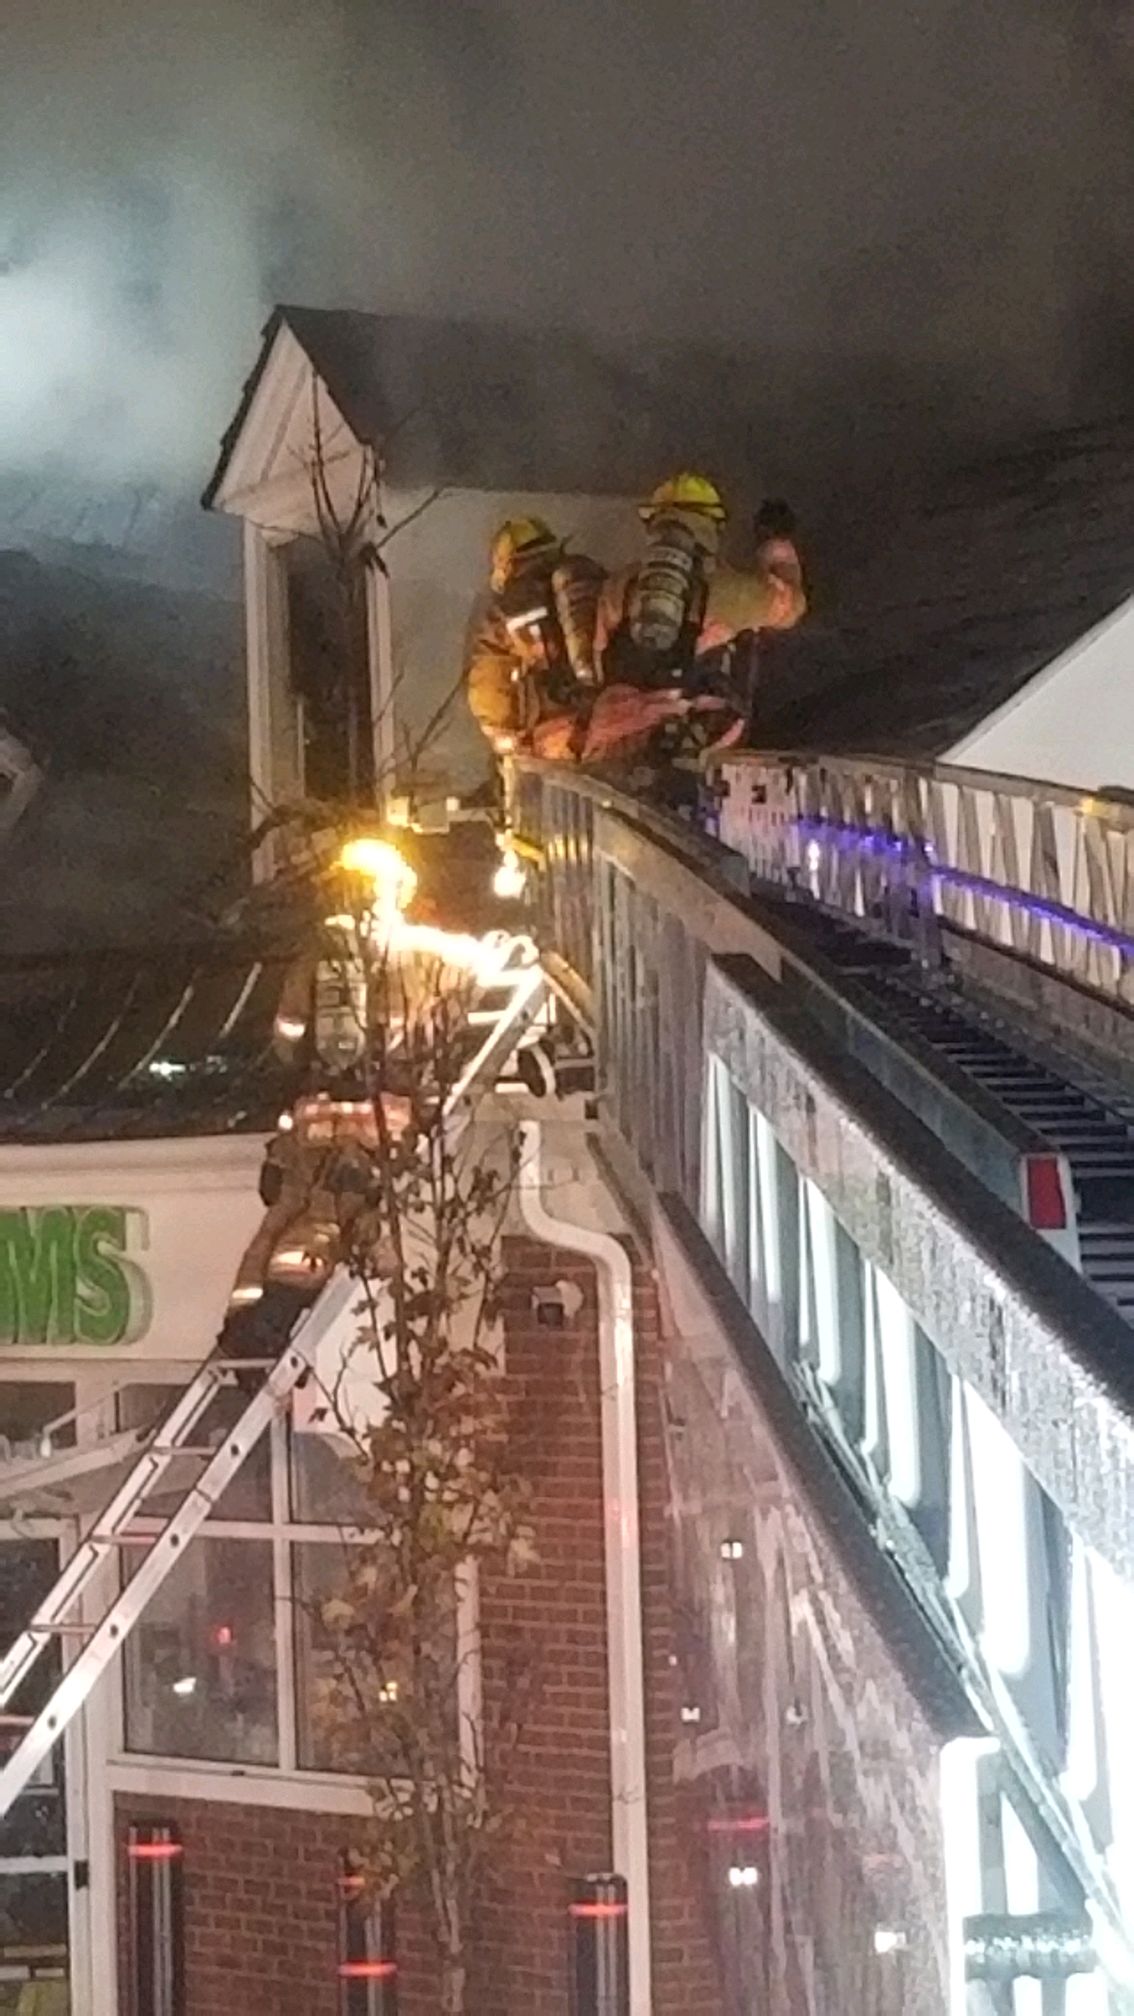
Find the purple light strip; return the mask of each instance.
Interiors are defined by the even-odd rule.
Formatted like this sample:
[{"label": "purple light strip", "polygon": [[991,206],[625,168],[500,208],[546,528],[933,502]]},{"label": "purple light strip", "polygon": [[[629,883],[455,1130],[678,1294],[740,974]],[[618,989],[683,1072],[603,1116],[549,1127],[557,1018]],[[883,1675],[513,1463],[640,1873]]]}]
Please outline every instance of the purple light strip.
[{"label": "purple light strip", "polygon": [[888,854],[916,865],[924,862],[929,881],[988,899],[1054,925],[1058,925],[1113,950],[1134,962],[1134,938],[1118,929],[1092,920],[1056,901],[1031,896],[1013,886],[996,884],[991,878],[947,866],[933,865],[931,846],[904,837],[828,821],[799,816],[790,822],[800,834],[847,852]]}]

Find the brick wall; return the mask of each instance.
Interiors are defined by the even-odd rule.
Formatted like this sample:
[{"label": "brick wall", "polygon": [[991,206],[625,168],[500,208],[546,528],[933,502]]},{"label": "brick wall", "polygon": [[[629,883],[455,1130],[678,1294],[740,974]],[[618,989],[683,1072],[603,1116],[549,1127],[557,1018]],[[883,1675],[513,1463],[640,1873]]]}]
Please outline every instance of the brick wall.
[{"label": "brick wall", "polygon": [[[518,1238],[508,1243],[504,1311],[507,1371],[515,1407],[519,1454],[531,1484],[539,1563],[521,1579],[486,1580],[482,1592],[485,1699],[490,1727],[519,1650],[530,1667],[535,1693],[511,1774],[517,1833],[501,1851],[479,1913],[470,2000],[472,2016],[567,2016],[565,1887],[569,1876],[610,1866],[611,1830],[597,1308],[594,1269],[575,1256]],[[205,1802],[130,1801],[129,1816],[162,1815],[182,1824],[186,1848],[188,2016],[336,2016],[335,1925],[337,1856],[349,1840],[349,1822],[336,1818]],[[650,1276],[639,1268],[636,1285],[643,1595],[646,1667],[655,2016],[719,2016],[721,2005],[673,1780],[672,1751],[680,1725],[669,1558],[657,1308]],[[399,1924],[403,2016],[432,2016],[436,2008],[420,1915],[403,1907]],[[575,1291],[580,1305],[559,1330],[536,1322],[533,1290],[559,1281]]]},{"label": "brick wall", "polygon": [[[185,1853],[187,2016],[339,2016],[336,1968],[339,1853],[350,1843],[351,1822],[342,1817],[195,1800],[132,1797],[118,1800],[119,1870],[125,1871],[125,1828],[130,1819],[162,1818],[181,1827]],[[436,2005],[428,1990],[428,1969],[413,1915],[404,1913],[398,1936],[408,1989],[402,2005],[408,2016],[432,2016]],[[125,1885],[120,1889],[120,2016],[137,2016],[130,2006],[126,1952],[128,1909]]]}]

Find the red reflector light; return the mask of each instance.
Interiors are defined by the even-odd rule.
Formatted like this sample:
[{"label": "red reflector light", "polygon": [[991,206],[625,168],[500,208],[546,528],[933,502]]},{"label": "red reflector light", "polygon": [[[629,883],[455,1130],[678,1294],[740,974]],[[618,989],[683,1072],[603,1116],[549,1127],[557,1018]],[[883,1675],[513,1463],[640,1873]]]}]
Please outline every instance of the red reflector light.
[{"label": "red reflector light", "polygon": [[1033,1229],[1044,1231],[1062,1231],[1067,1229],[1067,1215],[1059,1163],[1057,1157],[1033,1156],[1028,1159],[1026,1167],[1026,1188],[1028,1221]]},{"label": "red reflector light", "polygon": [[337,1971],[341,1979],[364,1980],[391,1979],[396,1975],[398,1970],[397,1963],[392,1961],[354,1961],[341,1963]]},{"label": "red reflector light", "polygon": [[568,1908],[572,1917],[582,1919],[615,1919],[625,1917],[628,1913],[628,1907],[626,1903],[615,1902],[574,1903]]},{"label": "red reflector light", "polygon": [[129,1859],[155,1861],[164,1861],[176,1859],[183,1854],[182,1844],[170,1842],[157,1842],[155,1843],[133,1843],[128,1846],[127,1852]]},{"label": "red reflector light", "polygon": [[722,1816],[710,1817],[706,1824],[709,1833],[733,1834],[750,1834],[763,1833],[769,1830],[771,1824],[769,1816],[762,1814],[751,1814],[730,1818]]}]

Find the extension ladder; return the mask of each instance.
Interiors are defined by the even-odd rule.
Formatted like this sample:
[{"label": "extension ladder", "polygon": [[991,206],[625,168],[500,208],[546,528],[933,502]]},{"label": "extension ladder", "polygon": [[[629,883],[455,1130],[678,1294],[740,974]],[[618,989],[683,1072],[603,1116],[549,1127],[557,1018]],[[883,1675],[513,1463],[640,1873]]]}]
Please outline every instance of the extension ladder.
[{"label": "extension ladder", "polygon": [[[346,1317],[360,1286],[346,1268],[338,1268],[296,1324],[278,1360],[211,1358],[189,1383],[24,1630],[0,1661],[0,1724],[23,1726],[23,1735],[0,1772],[0,1820],[8,1812],[122,1648],[125,1639],[232,1482],[272,1420],[313,1367],[322,1339]],[[445,1120],[458,1136],[467,1124],[475,1091],[498,1077],[541,1013],[548,995],[546,977],[538,965],[509,974],[508,1000],[446,1102]],[[176,1460],[197,1457],[205,1467],[146,1551],[133,1575],[96,1624],[88,1625],[81,1614],[82,1601],[107,1563],[139,1544],[130,1524]],[[48,1644],[59,1640],[82,1643],[40,1713],[25,1720],[4,1713]],[[266,1373],[241,1416],[216,1448],[191,1443],[191,1436],[220,1389],[254,1369]]]}]

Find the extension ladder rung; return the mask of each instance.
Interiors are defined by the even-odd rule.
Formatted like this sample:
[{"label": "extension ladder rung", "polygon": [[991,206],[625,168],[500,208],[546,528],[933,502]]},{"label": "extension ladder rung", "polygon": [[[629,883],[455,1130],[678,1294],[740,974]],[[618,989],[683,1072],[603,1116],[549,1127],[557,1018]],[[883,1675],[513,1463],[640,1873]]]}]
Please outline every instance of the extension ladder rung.
[{"label": "extension ladder rung", "polygon": [[102,1538],[83,1541],[36,1612],[28,1629],[18,1636],[0,1662],[0,1711],[4,1708],[35,1663],[46,1641],[41,1627],[64,1620],[107,1557],[108,1545],[119,1528],[137,1514],[216,1396],[220,1382],[212,1361],[207,1362],[184,1390],[160,1428],[162,1445],[147,1444],[99,1519]]},{"label": "extension ladder rung", "polygon": [[[211,1454],[209,1463],[153,1540],[129,1581],[106,1610],[0,1773],[0,1820],[4,1817],[113,1659],[150,1600],[166,1580],[286,1398],[308,1372],[324,1330],[339,1320],[359,1293],[357,1282],[344,1270],[333,1277],[313,1307],[303,1315],[292,1338],[246,1405],[240,1420]],[[150,1450],[136,1467],[141,1486],[123,1487],[106,1516],[101,1539],[84,1543],[38,1614],[4,1661],[4,1682],[9,1690],[26,1673],[62,1618],[117,1543],[127,1517],[136,1514],[138,1499],[172,1459]],[[193,1406],[183,1406],[179,1411],[184,1431],[192,1426]],[[209,1381],[198,1414],[214,1391]]]}]

